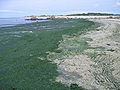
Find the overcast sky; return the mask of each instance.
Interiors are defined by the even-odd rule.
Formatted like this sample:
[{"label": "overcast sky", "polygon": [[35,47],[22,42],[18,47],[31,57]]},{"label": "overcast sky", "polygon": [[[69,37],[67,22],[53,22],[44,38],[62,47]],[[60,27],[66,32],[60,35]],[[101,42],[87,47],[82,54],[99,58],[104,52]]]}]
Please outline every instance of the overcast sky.
[{"label": "overcast sky", "polygon": [[75,13],[90,12],[99,12],[112,13],[116,13],[120,14],[120,0],[0,0],[0,17],[16,17],[28,15],[44,15],[42,14],[49,15],[57,15],[55,14],[59,15]]}]

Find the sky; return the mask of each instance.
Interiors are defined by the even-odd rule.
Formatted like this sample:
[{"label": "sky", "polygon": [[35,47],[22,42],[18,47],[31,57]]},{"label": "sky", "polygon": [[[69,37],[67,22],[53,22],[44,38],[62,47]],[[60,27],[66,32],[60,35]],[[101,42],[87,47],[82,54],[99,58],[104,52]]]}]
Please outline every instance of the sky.
[{"label": "sky", "polygon": [[116,14],[120,14],[120,0],[0,0],[0,17],[20,17],[30,15],[28,16],[33,15],[63,15],[77,13],[82,13],[95,12],[112,13]]}]

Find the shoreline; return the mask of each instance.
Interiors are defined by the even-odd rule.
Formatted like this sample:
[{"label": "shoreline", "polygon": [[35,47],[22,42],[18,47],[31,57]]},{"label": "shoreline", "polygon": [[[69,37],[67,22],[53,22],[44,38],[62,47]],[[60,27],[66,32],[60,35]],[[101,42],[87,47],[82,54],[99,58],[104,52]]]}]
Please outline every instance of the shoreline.
[{"label": "shoreline", "polygon": [[19,25],[33,23],[38,22],[42,22],[49,21],[51,20],[38,20],[34,21],[30,20],[26,20],[23,18],[0,18],[1,22],[0,23],[0,27],[7,27]]}]

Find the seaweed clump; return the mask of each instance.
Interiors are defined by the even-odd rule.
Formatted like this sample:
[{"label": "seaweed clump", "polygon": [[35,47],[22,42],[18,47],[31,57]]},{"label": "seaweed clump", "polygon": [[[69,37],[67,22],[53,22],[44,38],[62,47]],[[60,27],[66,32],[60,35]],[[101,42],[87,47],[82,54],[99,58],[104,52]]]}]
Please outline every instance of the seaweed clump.
[{"label": "seaweed clump", "polygon": [[79,84],[71,84],[70,87],[71,90],[84,90],[86,89],[80,86],[77,85]]}]

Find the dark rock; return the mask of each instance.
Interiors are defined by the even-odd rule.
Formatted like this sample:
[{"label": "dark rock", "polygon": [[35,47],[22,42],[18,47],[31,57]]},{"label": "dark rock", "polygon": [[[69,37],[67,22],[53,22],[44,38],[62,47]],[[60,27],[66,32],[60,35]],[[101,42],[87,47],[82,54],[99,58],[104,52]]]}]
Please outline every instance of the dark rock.
[{"label": "dark rock", "polygon": [[110,46],[110,44],[106,44],[109,46]]}]

